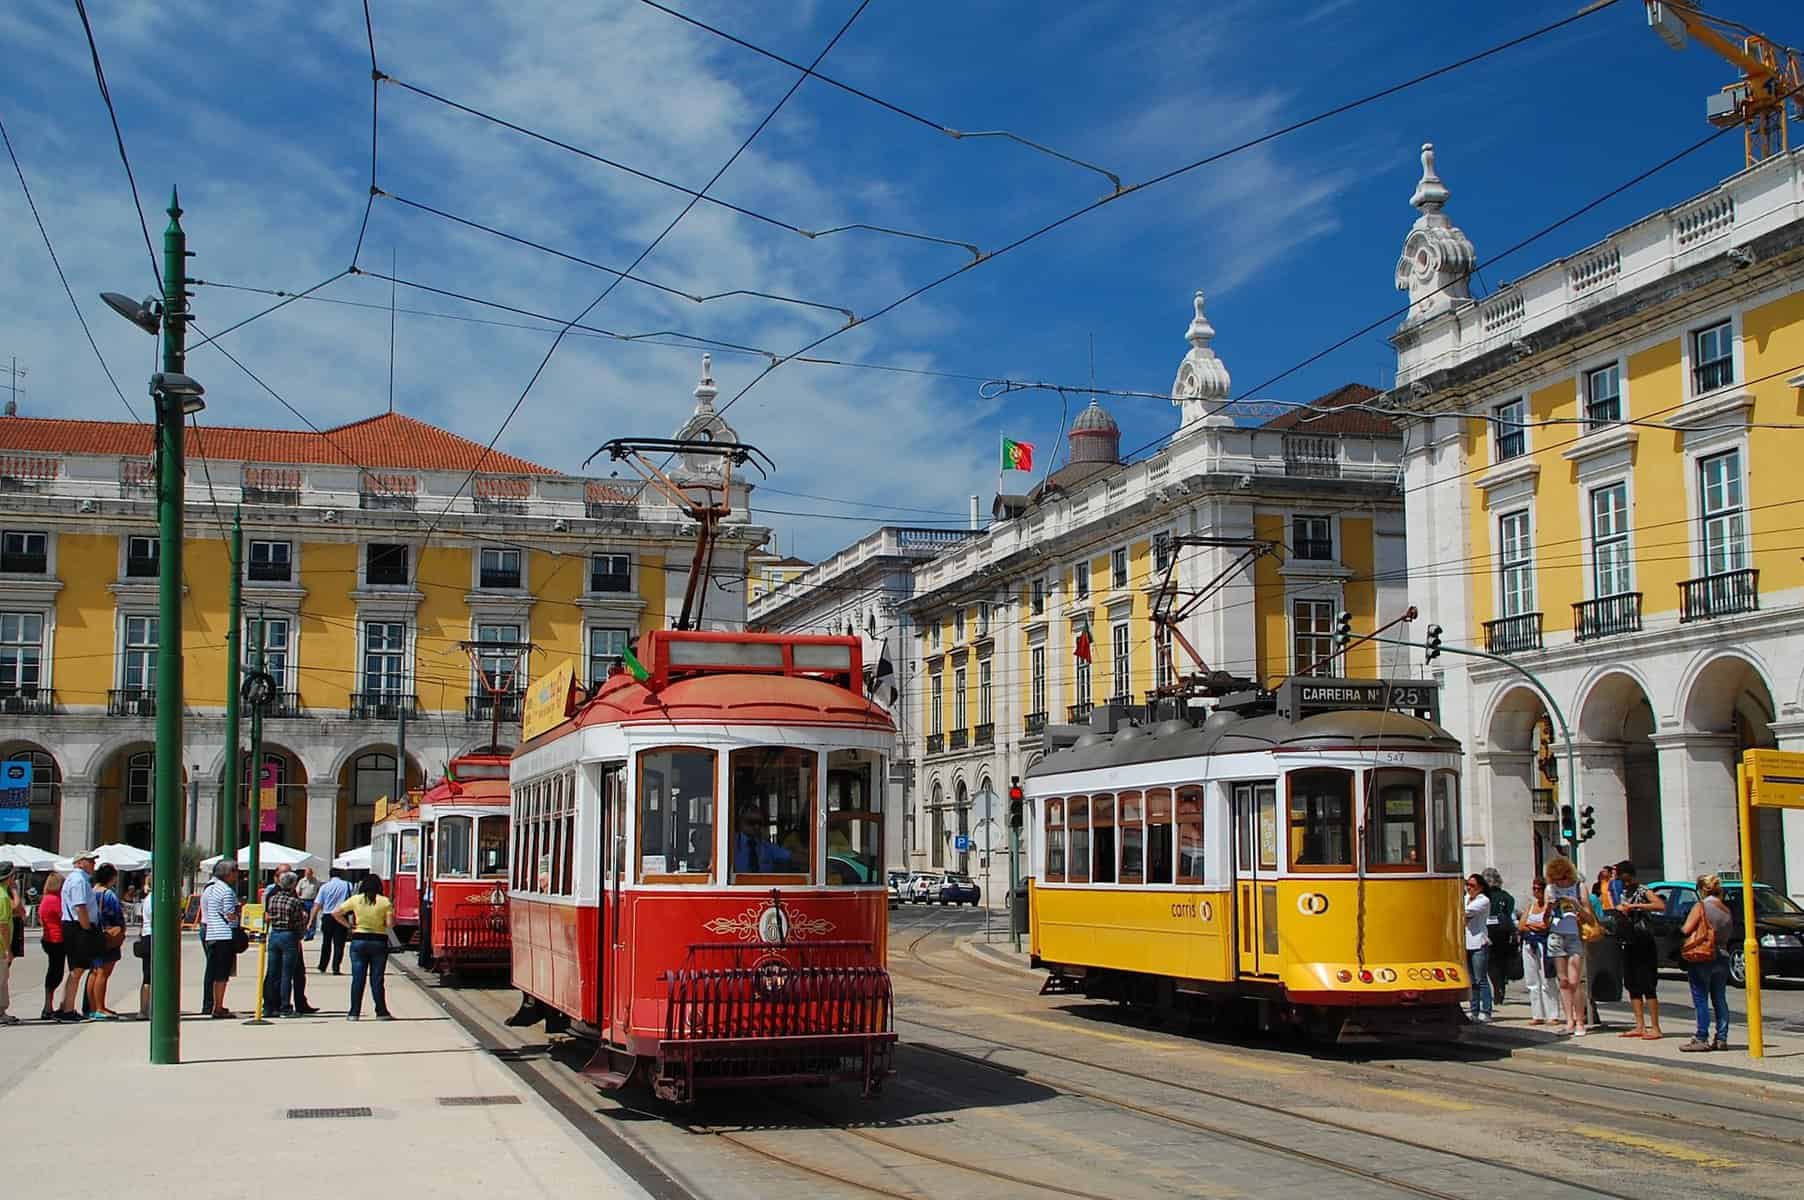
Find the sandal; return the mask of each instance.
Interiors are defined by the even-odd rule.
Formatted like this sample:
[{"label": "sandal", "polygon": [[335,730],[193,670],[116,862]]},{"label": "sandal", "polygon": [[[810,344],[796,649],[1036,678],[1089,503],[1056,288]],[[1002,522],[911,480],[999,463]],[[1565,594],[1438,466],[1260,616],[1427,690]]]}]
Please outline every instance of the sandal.
[{"label": "sandal", "polygon": [[1643,1040],[1662,1040],[1664,1037],[1664,1032],[1657,1030],[1653,1030],[1642,1035]]},{"label": "sandal", "polygon": [[1644,1032],[1638,1029],[1623,1031],[1617,1035],[1621,1038],[1630,1038],[1639,1039],[1644,1037]]}]

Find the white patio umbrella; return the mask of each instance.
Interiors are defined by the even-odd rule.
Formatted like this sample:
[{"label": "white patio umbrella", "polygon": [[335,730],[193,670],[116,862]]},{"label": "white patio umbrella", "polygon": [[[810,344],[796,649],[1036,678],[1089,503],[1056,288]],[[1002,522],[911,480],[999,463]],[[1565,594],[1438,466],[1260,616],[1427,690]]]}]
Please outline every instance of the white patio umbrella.
[{"label": "white patio umbrella", "polygon": [[[303,868],[313,868],[317,873],[327,868],[324,860],[303,850],[268,841],[259,842],[259,866],[262,871],[284,868],[298,871]],[[236,858],[237,864],[242,868],[248,868],[250,857],[249,846],[239,848]],[[216,855],[201,862],[202,870],[210,872],[223,856]]]},{"label": "white patio umbrella", "polygon": [[371,861],[372,845],[365,845],[350,850],[334,858],[331,863],[332,868],[346,870],[371,870]]},{"label": "white patio umbrella", "polygon": [[[152,856],[150,852],[130,845],[114,843],[96,847],[92,852],[97,864],[110,864],[119,870],[128,872],[150,869]],[[74,869],[73,858],[59,857],[52,869],[65,873]]]},{"label": "white patio umbrella", "polygon": [[56,869],[57,856],[52,852],[26,844],[0,844],[0,861],[11,861],[17,869],[32,871],[48,871]]}]

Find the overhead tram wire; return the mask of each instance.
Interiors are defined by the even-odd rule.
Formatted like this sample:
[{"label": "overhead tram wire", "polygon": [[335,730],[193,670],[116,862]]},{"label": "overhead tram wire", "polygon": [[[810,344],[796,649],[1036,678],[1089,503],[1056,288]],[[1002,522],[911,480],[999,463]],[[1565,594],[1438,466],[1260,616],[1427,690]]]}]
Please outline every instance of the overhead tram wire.
[{"label": "overhead tram wire", "polygon": [[349,266],[347,272],[356,271],[378,190],[377,181],[380,86],[384,77],[378,66],[374,39],[370,0],[363,0],[362,5],[370,64],[371,86],[370,131],[370,161],[368,194]]},{"label": "overhead tram wire", "polygon": [[0,140],[3,140],[19,180],[21,188],[54,268],[88,342],[106,377],[122,404],[136,423],[145,424],[125,396],[104,358],[76,300],[25,178],[18,158],[2,120],[0,120]]},{"label": "overhead tram wire", "polygon": [[[783,360],[787,361],[815,349],[853,328],[867,324],[968,272],[1106,206],[1242,152],[1273,141],[1497,55],[1564,28],[1614,5],[1619,0],[1597,0],[1580,11],[1472,54],[1259,135],[1124,188],[1063,215],[916,288],[870,314],[855,325],[826,333]],[[781,362],[765,368],[716,410],[723,413],[780,366]]]},{"label": "overhead tram wire", "polygon": [[151,237],[108,83],[106,78],[94,32],[83,0],[74,0],[74,5],[83,27],[89,49],[95,79],[110,119],[118,153],[126,174],[138,220],[157,284],[157,291],[160,296],[164,291],[160,262]]}]

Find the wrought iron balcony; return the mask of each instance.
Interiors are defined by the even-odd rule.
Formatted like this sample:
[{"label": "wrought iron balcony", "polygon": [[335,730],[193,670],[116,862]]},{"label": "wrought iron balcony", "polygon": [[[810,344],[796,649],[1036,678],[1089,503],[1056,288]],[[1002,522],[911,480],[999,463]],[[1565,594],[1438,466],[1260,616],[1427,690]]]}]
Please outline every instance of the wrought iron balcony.
[{"label": "wrought iron balcony", "polygon": [[293,691],[276,692],[263,712],[267,719],[283,719],[304,717],[306,714],[301,702],[300,693]]},{"label": "wrought iron balcony", "polygon": [[950,750],[961,750],[967,748],[969,741],[969,730],[962,728],[951,731],[950,736]]},{"label": "wrought iron balcony", "polygon": [[52,715],[54,711],[54,693],[52,689],[35,686],[0,686],[0,714],[13,715]]},{"label": "wrought iron balcony", "polygon": [[1705,576],[1681,582],[1681,623],[1758,610],[1758,570],[1750,568]]},{"label": "wrought iron balcony", "polygon": [[1110,707],[1129,711],[1135,707],[1132,694],[1122,694],[1109,697],[1106,703]]},{"label": "wrought iron balcony", "polygon": [[1521,614],[1483,623],[1486,651],[1505,654],[1542,649],[1542,612]]},{"label": "wrought iron balcony", "polygon": [[496,695],[485,692],[467,697],[466,704],[466,719],[475,722],[488,722],[495,719],[497,708],[501,722],[516,722],[521,719],[524,692],[515,691]]},{"label": "wrought iron balcony", "polygon": [[1642,593],[1633,592],[1598,598],[1573,604],[1575,641],[1588,641],[1619,634],[1638,632],[1642,629]]},{"label": "wrought iron balcony", "polygon": [[354,720],[394,721],[399,719],[404,710],[409,719],[419,716],[419,704],[417,696],[398,692],[376,692],[372,693],[354,693],[350,695],[348,715]]},{"label": "wrought iron balcony", "polygon": [[945,739],[943,733],[933,733],[926,736],[926,753],[931,754],[943,753]]},{"label": "wrought iron balcony", "polygon": [[156,712],[156,693],[154,688],[128,688],[108,690],[108,716],[154,716]]},{"label": "wrought iron balcony", "polygon": [[1093,703],[1089,702],[1070,705],[1067,710],[1069,723],[1077,723],[1087,721],[1094,707]]},{"label": "wrought iron balcony", "polygon": [[1047,722],[1048,714],[1043,711],[1025,714],[1024,723],[1024,733],[1028,736],[1037,736],[1043,733]]},{"label": "wrought iron balcony", "polygon": [[986,746],[993,745],[995,738],[995,723],[984,723],[976,726],[974,730],[974,736],[975,744],[979,746]]}]

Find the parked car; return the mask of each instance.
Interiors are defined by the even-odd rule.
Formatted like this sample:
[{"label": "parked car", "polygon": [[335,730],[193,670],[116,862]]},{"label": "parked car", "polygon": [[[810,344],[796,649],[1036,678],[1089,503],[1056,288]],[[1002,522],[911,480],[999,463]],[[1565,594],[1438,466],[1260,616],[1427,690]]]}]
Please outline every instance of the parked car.
[{"label": "parked car", "polygon": [[912,903],[930,903],[938,901],[941,879],[938,874],[926,872],[916,872],[909,879],[905,898]]},{"label": "parked car", "polygon": [[969,904],[976,907],[980,900],[980,891],[978,886],[970,877],[956,874],[946,874],[940,885],[937,899],[942,905],[951,904]]},{"label": "parked car", "polygon": [[910,873],[906,871],[891,870],[887,872],[886,879],[890,906],[894,907],[902,901],[910,878]]},{"label": "parked car", "polygon": [[[1762,977],[1804,978],[1804,909],[1781,892],[1766,885],[1756,884],[1753,890]],[[1666,903],[1666,911],[1649,915],[1661,966],[1684,968],[1680,952],[1684,940],[1683,923],[1697,900],[1695,881],[1661,880],[1647,886]],[[1739,881],[1724,880],[1724,894],[1735,920],[1730,947],[1730,982],[1739,988],[1746,985],[1745,938],[1743,890]]]}]

